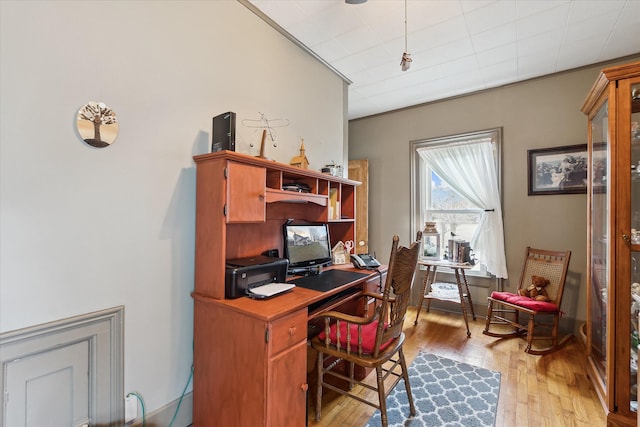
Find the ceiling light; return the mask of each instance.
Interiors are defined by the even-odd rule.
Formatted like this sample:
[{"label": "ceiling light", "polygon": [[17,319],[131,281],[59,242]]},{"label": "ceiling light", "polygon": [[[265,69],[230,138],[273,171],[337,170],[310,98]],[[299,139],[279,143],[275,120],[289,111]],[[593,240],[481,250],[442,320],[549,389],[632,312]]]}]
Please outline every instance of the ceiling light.
[{"label": "ceiling light", "polygon": [[348,4],[361,4],[366,2],[368,0],[345,0],[345,3]]},{"label": "ceiling light", "polygon": [[412,55],[406,51],[408,51],[407,44],[407,0],[405,0],[405,49],[403,53],[400,65],[401,65],[401,71],[405,71],[409,69],[412,61],[411,56]]},{"label": "ceiling light", "polygon": [[400,65],[401,65],[401,69],[402,71],[406,71],[410,68],[410,64],[412,61],[411,57],[409,56],[412,54],[405,52],[404,52],[402,56],[402,59]]}]

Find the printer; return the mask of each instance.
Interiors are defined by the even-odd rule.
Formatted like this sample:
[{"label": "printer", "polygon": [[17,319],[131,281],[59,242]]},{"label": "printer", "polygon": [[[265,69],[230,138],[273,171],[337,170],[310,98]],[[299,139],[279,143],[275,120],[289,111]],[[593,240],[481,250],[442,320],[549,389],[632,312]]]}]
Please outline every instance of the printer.
[{"label": "printer", "polygon": [[287,268],[289,263],[288,259],[261,255],[252,257],[226,260],[225,287],[225,297],[228,299],[234,299],[246,295],[246,291],[252,288],[270,283],[281,283],[286,280]]}]

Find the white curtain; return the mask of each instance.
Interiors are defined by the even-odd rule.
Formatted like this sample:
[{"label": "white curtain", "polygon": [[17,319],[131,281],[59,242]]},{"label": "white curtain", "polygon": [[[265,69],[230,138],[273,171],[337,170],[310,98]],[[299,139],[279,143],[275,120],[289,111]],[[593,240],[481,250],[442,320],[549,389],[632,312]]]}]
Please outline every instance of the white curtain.
[{"label": "white curtain", "polygon": [[507,278],[506,260],[504,248],[504,235],[501,206],[496,167],[493,151],[493,144],[489,141],[419,149],[420,156],[432,169],[456,191],[484,211],[479,224],[470,244],[483,263],[487,266],[488,271],[499,278]]}]

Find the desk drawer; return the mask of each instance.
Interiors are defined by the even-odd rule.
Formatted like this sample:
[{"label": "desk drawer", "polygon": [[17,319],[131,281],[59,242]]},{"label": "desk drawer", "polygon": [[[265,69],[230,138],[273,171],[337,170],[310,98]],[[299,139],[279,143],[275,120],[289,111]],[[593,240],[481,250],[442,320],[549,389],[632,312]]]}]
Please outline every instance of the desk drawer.
[{"label": "desk drawer", "polygon": [[269,340],[270,348],[270,353],[272,356],[307,338],[307,310],[305,308],[273,322],[270,327],[270,336]]}]

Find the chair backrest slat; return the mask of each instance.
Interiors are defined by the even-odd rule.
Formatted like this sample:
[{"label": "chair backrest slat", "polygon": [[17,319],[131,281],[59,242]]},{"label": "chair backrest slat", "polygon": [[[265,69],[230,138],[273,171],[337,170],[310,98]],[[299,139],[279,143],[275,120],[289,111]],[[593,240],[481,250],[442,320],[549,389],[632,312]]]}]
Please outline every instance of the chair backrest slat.
[{"label": "chair backrest slat", "polygon": [[422,233],[418,231],[415,243],[414,241],[410,247],[398,247],[399,239],[397,235],[393,237],[392,247],[380,310],[381,316],[376,335],[376,340],[374,352],[374,356],[378,356],[380,345],[390,340],[400,337],[402,330],[407,309],[409,304],[411,291],[421,243]]},{"label": "chair backrest slat", "polygon": [[551,300],[558,306],[560,306],[571,254],[571,251],[554,251],[538,249],[527,247],[519,286],[520,289],[525,289],[532,284],[532,276],[536,275],[547,279],[551,282],[545,289]]}]

